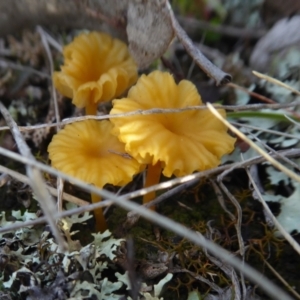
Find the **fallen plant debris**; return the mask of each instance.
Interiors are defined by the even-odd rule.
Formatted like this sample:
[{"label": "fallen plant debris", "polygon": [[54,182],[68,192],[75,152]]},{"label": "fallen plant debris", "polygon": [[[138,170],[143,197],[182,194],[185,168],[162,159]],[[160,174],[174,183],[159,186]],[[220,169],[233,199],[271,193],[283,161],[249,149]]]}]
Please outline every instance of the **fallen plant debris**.
[{"label": "fallen plant debris", "polygon": [[[33,0],[31,13],[27,8],[22,12],[22,3],[13,1],[5,7],[8,15],[20,15],[12,29],[16,34],[7,37],[8,29],[1,29],[0,52],[1,138],[0,161],[0,299],[141,299],[186,299],[190,300],[243,299],[300,299],[298,271],[300,264],[299,225],[299,101],[298,50],[292,48],[283,55],[272,52],[272,77],[250,71],[249,62],[263,66],[259,61],[263,56],[261,42],[255,43],[269,28],[260,24],[262,4],[260,0],[246,2],[226,0],[212,3],[191,0],[119,1],[49,1],[49,5]],[[138,145],[143,151],[136,154],[131,145],[116,148],[106,139],[104,151],[98,144],[121,120],[130,120],[123,132],[135,146],[138,133],[147,139]],[[56,165],[52,153],[48,157],[47,148],[69,128],[74,128],[74,136],[63,142],[68,149],[63,156],[76,164],[73,172],[69,172],[68,164]],[[203,135],[211,155],[217,154],[213,164],[202,151],[194,152],[189,146],[191,136],[198,137]],[[127,175],[126,180],[110,181],[106,179],[121,174],[121,169],[137,157],[139,162],[135,171]],[[159,179],[144,184],[148,164],[154,161],[161,164],[157,174]],[[182,87],[187,92],[189,85],[202,101],[192,102],[189,94],[180,90],[167,94],[171,84]],[[98,232],[95,217],[100,209],[109,230]],[[106,134],[99,134],[89,129],[80,130],[80,124],[104,125]],[[160,93],[169,101],[179,100],[180,106],[159,105]],[[81,160],[74,145],[80,140],[87,153]],[[178,134],[174,127],[181,129],[186,140],[171,142],[171,136]],[[21,34],[19,23],[28,19],[28,25],[45,25],[27,29]],[[188,24],[198,24],[205,32],[189,30],[190,36],[181,28],[189,28]],[[187,168],[181,170],[180,148],[187,154]],[[98,156],[112,159],[113,168],[98,163]],[[111,57],[105,60],[99,50],[105,45],[104,40],[113,46],[104,49]],[[131,109],[116,111],[123,102],[131,99]],[[131,62],[110,68],[119,56]],[[86,140],[88,131],[93,135],[88,139],[96,145],[91,151]],[[150,137],[152,123],[163,126]],[[157,92],[145,78],[157,79]],[[201,116],[200,124],[189,125],[194,116]],[[76,52],[67,47],[73,41],[78,42]],[[94,43],[82,43],[89,35],[94,37]],[[154,154],[146,150],[148,143],[155,146]],[[104,181],[98,184],[100,171],[105,171]],[[206,129],[209,124],[214,124],[220,131]],[[92,180],[79,181],[83,173]],[[152,201],[140,205],[149,194]],[[122,129],[114,128],[115,140]],[[138,107],[133,106],[142,99],[145,105]],[[145,123],[140,130],[137,119]],[[234,83],[223,86],[231,80],[232,70]],[[162,139],[166,146],[157,148]],[[95,153],[95,163],[88,162]],[[0,25],[8,22],[0,17]],[[52,27],[54,17],[58,26]],[[49,158],[57,169],[51,168]],[[171,160],[176,163],[167,169]],[[202,19],[197,23],[198,11]],[[145,87],[138,87],[143,80]]]}]

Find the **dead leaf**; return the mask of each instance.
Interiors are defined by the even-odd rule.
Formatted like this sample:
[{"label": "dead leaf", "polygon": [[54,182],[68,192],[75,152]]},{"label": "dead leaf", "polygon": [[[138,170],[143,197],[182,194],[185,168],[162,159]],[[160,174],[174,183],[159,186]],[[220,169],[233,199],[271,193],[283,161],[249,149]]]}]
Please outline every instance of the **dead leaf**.
[{"label": "dead leaf", "polygon": [[140,68],[145,68],[151,64],[155,59],[161,57],[162,55],[167,49],[170,43],[173,38],[174,34],[170,18],[169,12],[166,6],[166,0],[134,0],[129,1],[127,15],[127,31],[129,46],[129,48],[133,56]]}]

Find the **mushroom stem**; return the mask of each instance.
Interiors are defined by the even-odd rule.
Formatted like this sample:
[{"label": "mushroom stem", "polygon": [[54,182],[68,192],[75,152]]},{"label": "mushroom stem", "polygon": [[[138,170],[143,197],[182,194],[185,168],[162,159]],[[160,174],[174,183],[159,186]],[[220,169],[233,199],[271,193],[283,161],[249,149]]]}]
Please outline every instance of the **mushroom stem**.
[{"label": "mushroom stem", "polygon": [[[154,165],[148,164],[150,165],[148,165],[146,178],[145,187],[149,187],[159,183],[162,167],[161,169],[161,164],[162,163],[158,162]],[[149,202],[155,198],[156,194],[156,192],[154,191],[144,195],[143,200],[143,202],[144,204]],[[151,210],[155,210],[155,206],[151,206]]]},{"label": "mushroom stem", "polygon": [[85,108],[85,114],[88,115],[97,115],[97,103],[89,103]]},{"label": "mushroom stem", "polygon": [[[107,228],[106,220],[105,219],[103,213],[102,208],[101,208],[94,210],[94,215],[96,222],[96,231],[99,232],[104,232]],[[101,201],[101,196],[99,196],[95,194],[91,193],[91,199],[93,204]]]}]

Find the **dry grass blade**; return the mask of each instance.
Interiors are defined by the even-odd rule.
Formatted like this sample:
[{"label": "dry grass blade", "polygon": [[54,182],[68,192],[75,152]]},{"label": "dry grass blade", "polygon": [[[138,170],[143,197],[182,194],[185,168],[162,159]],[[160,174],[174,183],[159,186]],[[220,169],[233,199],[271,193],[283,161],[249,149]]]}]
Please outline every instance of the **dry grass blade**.
[{"label": "dry grass blade", "polygon": [[267,75],[260,73],[256,71],[252,71],[253,74],[258,77],[265,80],[280,86],[285,88],[289,90],[298,95],[300,95],[300,92],[292,87],[282,82],[281,81]]},{"label": "dry grass blade", "polygon": [[[26,171],[29,178],[29,183],[33,190],[34,194],[35,194],[46,217],[51,229],[53,234],[56,239],[58,244],[61,249],[67,249],[67,245],[63,239],[56,225],[54,217],[53,217],[56,211],[54,203],[52,198],[47,189],[44,181],[42,175],[38,169],[29,165],[26,165]],[[0,101],[0,110],[3,116],[11,130],[12,135],[13,135],[19,149],[19,150],[23,156],[35,162],[35,160],[29,148],[25,142],[22,135],[18,129],[18,127],[14,120],[11,117],[8,111]]]}]

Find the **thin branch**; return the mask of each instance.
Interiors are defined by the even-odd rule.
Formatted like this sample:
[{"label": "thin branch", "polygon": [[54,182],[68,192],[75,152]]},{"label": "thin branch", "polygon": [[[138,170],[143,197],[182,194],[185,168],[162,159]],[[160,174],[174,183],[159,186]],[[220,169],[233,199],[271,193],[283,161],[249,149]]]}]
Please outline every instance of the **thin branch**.
[{"label": "thin branch", "polygon": [[183,29],[178,22],[168,1],[167,2],[167,7],[168,7],[171,20],[173,29],[177,37],[183,45],[186,50],[190,56],[194,59],[195,63],[210,77],[214,79],[218,85],[223,85],[229,83],[231,80],[231,76],[220,69],[206,58],[197,47],[196,47]]},{"label": "thin branch", "polygon": [[[182,177],[172,179],[166,182],[160,183],[147,188],[131,192],[129,194],[122,196],[126,200],[142,196],[148,193],[155,191],[163,190],[169,188],[173,186],[187,182],[197,179],[207,177],[218,174],[230,168],[236,168],[234,169],[243,168],[254,164],[258,164],[266,161],[266,158],[261,156],[257,156],[247,160],[230,164],[223,165],[212,169],[196,173]],[[74,178],[51,167],[34,160],[28,158],[6,149],[0,146],[0,154],[27,165],[33,166],[56,177],[60,177],[66,180],[75,185]],[[278,153],[287,157],[300,157],[300,149],[289,149],[287,150],[278,151]],[[89,184],[85,183],[83,188],[91,193],[90,189],[91,187]],[[278,160],[279,155],[276,153],[270,155],[274,158]],[[101,196],[105,198],[105,194],[101,195]]]},{"label": "thin branch", "polygon": [[[157,108],[146,110],[138,110],[130,112],[117,114],[109,114],[97,116],[88,115],[86,116],[67,118],[62,120],[60,124],[64,125],[85,120],[102,120],[116,118],[125,117],[129,117],[137,115],[169,114],[180,113],[187,111],[206,110],[208,106],[202,105],[200,106],[189,106],[184,108],[174,109],[163,109]],[[223,109],[235,112],[240,111],[268,109],[276,109],[291,108],[300,105],[300,100],[295,101],[290,103],[274,104],[258,104],[230,106],[228,105],[219,105],[215,107],[218,109]],[[30,126],[20,126],[18,127],[21,132],[45,128],[49,128],[57,126],[57,123],[53,123],[49,124],[41,124]],[[0,131],[9,130],[9,126],[0,126]]]}]

